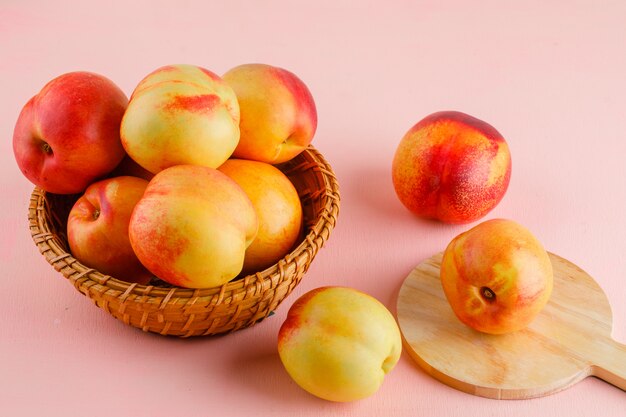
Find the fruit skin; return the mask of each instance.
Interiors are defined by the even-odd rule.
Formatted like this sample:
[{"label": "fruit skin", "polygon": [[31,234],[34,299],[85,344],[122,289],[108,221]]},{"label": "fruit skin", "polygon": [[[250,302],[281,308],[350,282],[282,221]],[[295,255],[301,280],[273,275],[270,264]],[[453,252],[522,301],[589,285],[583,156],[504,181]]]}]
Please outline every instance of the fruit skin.
[{"label": "fruit skin", "polygon": [[500,202],[507,190],[511,174],[511,157],[507,143],[497,130],[487,123],[461,112],[444,111],[429,115],[411,128],[402,139],[396,151],[392,165],[392,179],[396,193],[401,202],[412,212],[421,217],[432,218],[448,223],[458,224],[471,222],[482,218]]},{"label": "fruit skin", "polygon": [[60,194],[70,194],[83,192],[89,184],[102,177],[115,168],[124,155],[119,132],[121,120],[127,106],[128,100],[124,92],[109,79],[94,73],[80,71],[63,74],[47,83],[40,92],[30,99],[22,109],[15,126],[13,137],[13,148],[16,161],[23,175],[33,183],[48,192]]},{"label": "fruit skin", "polygon": [[372,395],[378,390],[386,374],[391,371],[400,358],[402,348],[400,332],[394,318],[384,305],[374,298],[355,289],[343,287],[321,287],[308,292],[295,301],[279,331],[278,338],[278,351],[284,367],[297,384],[311,394],[327,400],[344,402],[358,400]]},{"label": "fruit skin", "polygon": [[219,76],[203,68],[191,65],[171,65],[157,69],[145,77],[134,90],[121,124],[121,137],[124,148],[130,157],[149,172],[156,173],[171,166],[190,164],[216,168],[231,156],[239,140],[239,107],[234,91]]},{"label": "fruit skin", "polygon": [[137,258],[130,244],[128,233],[130,217],[135,206],[142,196],[148,184],[145,180],[135,177],[123,176],[99,181],[89,186],[84,193],[76,202],[70,212],[67,225],[68,233],[68,241],[72,255],[82,263],[103,273],[125,281],[145,284],[150,280],[151,275],[140,262]]},{"label": "fruit skin", "polygon": [[440,273],[444,293],[454,312],[462,322],[478,331],[493,334],[501,334],[513,332],[525,328],[543,308],[549,299],[553,286],[553,272],[549,256],[539,241],[524,227],[510,220],[502,219],[493,219],[482,223],[454,238],[447,247],[443,255]]},{"label": "fruit skin", "polygon": [[297,191],[289,179],[278,168],[262,162],[236,159],[229,159],[218,169],[230,177],[244,190],[254,206],[259,220],[259,229],[256,237],[246,251],[243,269],[243,273],[252,273],[261,271],[272,265],[289,252],[300,236],[302,224],[302,207]]},{"label": "fruit skin", "polygon": [[245,251],[257,234],[258,222],[254,207],[245,193],[235,182],[222,173],[212,168],[189,165],[179,165],[160,171],[150,182],[142,198],[136,206],[131,217],[129,231],[130,242],[140,261],[157,277],[174,285],[191,288],[207,288],[221,285],[236,277],[242,269]]},{"label": "fruit skin", "polygon": [[317,113],[313,97],[304,82],[291,72],[279,67],[263,64],[245,64],[233,68],[223,75],[223,79],[234,89],[239,103],[241,114],[240,128],[241,132],[240,141],[233,155],[235,158],[250,159],[275,164],[287,161],[298,155],[311,143],[317,127]]}]

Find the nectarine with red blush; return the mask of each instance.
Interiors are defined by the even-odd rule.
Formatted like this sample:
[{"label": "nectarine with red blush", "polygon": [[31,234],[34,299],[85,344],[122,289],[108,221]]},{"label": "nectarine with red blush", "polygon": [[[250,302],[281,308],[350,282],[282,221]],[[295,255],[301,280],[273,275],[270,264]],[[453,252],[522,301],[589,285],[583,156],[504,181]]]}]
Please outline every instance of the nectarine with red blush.
[{"label": "nectarine with red blush", "polygon": [[482,223],[456,237],[448,245],[443,255],[440,274],[444,293],[456,316],[465,324],[479,331],[492,334],[503,334],[520,330],[528,326],[546,304],[551,294],[553,286],[553,271],[549,256],[539,241],[529,230],[515,222],[504,219],[493,219]]},{"label": "nectarine with red blush", "polygon": [[483,217],[501,201],[508,187],[511,173],[511,158],[508,145],[500,133],[488,123],[463,113],[454,111],[444,111],[429,115],[410,129],[402,139],[396,151],[392,166],[392,177],[395,190],[401,202],[412,212],[422,217],[437,219],[447,223],[459,224],[472,222]]}]

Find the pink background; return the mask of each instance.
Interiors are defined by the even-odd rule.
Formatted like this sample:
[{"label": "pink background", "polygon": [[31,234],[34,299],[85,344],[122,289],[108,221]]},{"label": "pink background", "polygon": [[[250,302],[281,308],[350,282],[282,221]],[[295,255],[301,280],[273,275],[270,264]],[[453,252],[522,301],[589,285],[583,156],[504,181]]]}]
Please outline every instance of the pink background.
[{"label": "pink background", "polygon": [[[108,1],[97,7],[74,1],[44,2],[3,0],[0,5],[0,127],[0,229],[3,235],[0,252],[0,415],[97,416],[232,415],[341,416],[408,415],[437,416],[624,415],[626,393],[592,377],[570,389],[542,399],[508,402],[479,398],[453,390],[426,375],[405,353],[376,396],[355,403],[337,404],[319,400],[296,387],[282,367],[276,352],[276,335],[290,305],[302,293],[322,285],[346,285],[371,293],[393,310],[402,281],[418,262],[443,249],[452,237],[471,226],[451,226],[415,219],[396,199],[390,179],[391,160],[399,140],[414,123],[434,111],[449,109],[464,111],[494,125],[507,138],[513,157],[513,178],[504,200],[486,218],[507,217],[526,225],[552,251],[573,261],[596,278],[607,294],[614,311],[614,338],[626,343],[625,239],[626,231],[626,106],[626,3],[622,1],[528,1],[524,2],[480,1],[321,1],[301,3],[282,1]],[[108,76],[129,94],[143,75],[160,66],[173,63],[198,64],[220,74],[232,67],[246,62],[264,62],[288,68],[306,81],[318,104],[319,128],[313,143],[333,165],[341,185],[342,205],[338,226],[303,281],[272,317],[252,328],[223,337],[182,340],[143,333],[112,318],[81,295],[40,256],[28,232],[27,207],[32,185],[22,177],[12,157],[11,136],[21,106],[51,78],[72,70],[91,70]]]}]

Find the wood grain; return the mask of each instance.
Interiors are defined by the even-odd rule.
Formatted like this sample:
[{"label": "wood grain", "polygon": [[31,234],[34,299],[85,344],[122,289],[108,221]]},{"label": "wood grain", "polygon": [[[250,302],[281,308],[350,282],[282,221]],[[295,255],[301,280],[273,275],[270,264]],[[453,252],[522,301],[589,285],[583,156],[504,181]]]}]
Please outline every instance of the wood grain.
[{"label": "wood grain", "polygon": [[397,317],[407,351],[427,373],[448,385],[465,392],[484,397],[500,399],[523,399],[543,396],[560,391],[591,375],[602,379],[622,389],[626,389],[626,346],[611,339],[612,316],[607,297],[599,286],[589,275],[572,263],[554,254],[550,254],[554,272],[554,288],[549,302],[536,319],[524,330],[505,335],[490,335],[477,332],[461,323],[455,316],[444,295],[439,276],[439,271],[442,254],[437,254],[418,265],[406,279],[399,293],[397,304]]}]

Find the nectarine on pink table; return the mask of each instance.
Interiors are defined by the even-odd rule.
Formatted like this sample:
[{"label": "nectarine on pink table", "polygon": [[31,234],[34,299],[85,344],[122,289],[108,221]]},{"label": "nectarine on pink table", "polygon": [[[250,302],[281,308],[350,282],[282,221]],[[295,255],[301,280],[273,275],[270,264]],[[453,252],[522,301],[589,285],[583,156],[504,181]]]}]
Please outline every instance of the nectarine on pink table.
[{"label": "nectarine on pink table", "polygon": [[367,294],[352,288],[342,287],[321,287],[308,292],[294,302],[278,333],[278,352],[285,369],[299,386],[315,396],[332,401],[347,402],[365,398],[377,392],[389,372],[394,368],[400,357],[402,349],[401,335],[394,317],[381,302]]},{"label": "nectarine on pink table", "polygon": [[496,129],[487,123],[464,113],[451,111],[444,111],[429,115],[410,129],[402,139],[396,151],[392,166],[392,178],[394,187],[400,201],[412,212],[419,216],[436,219],[449,223],[468,223],[482,218],[500,202],[508,188],[511,172],[511,158],[507,142]]}]

